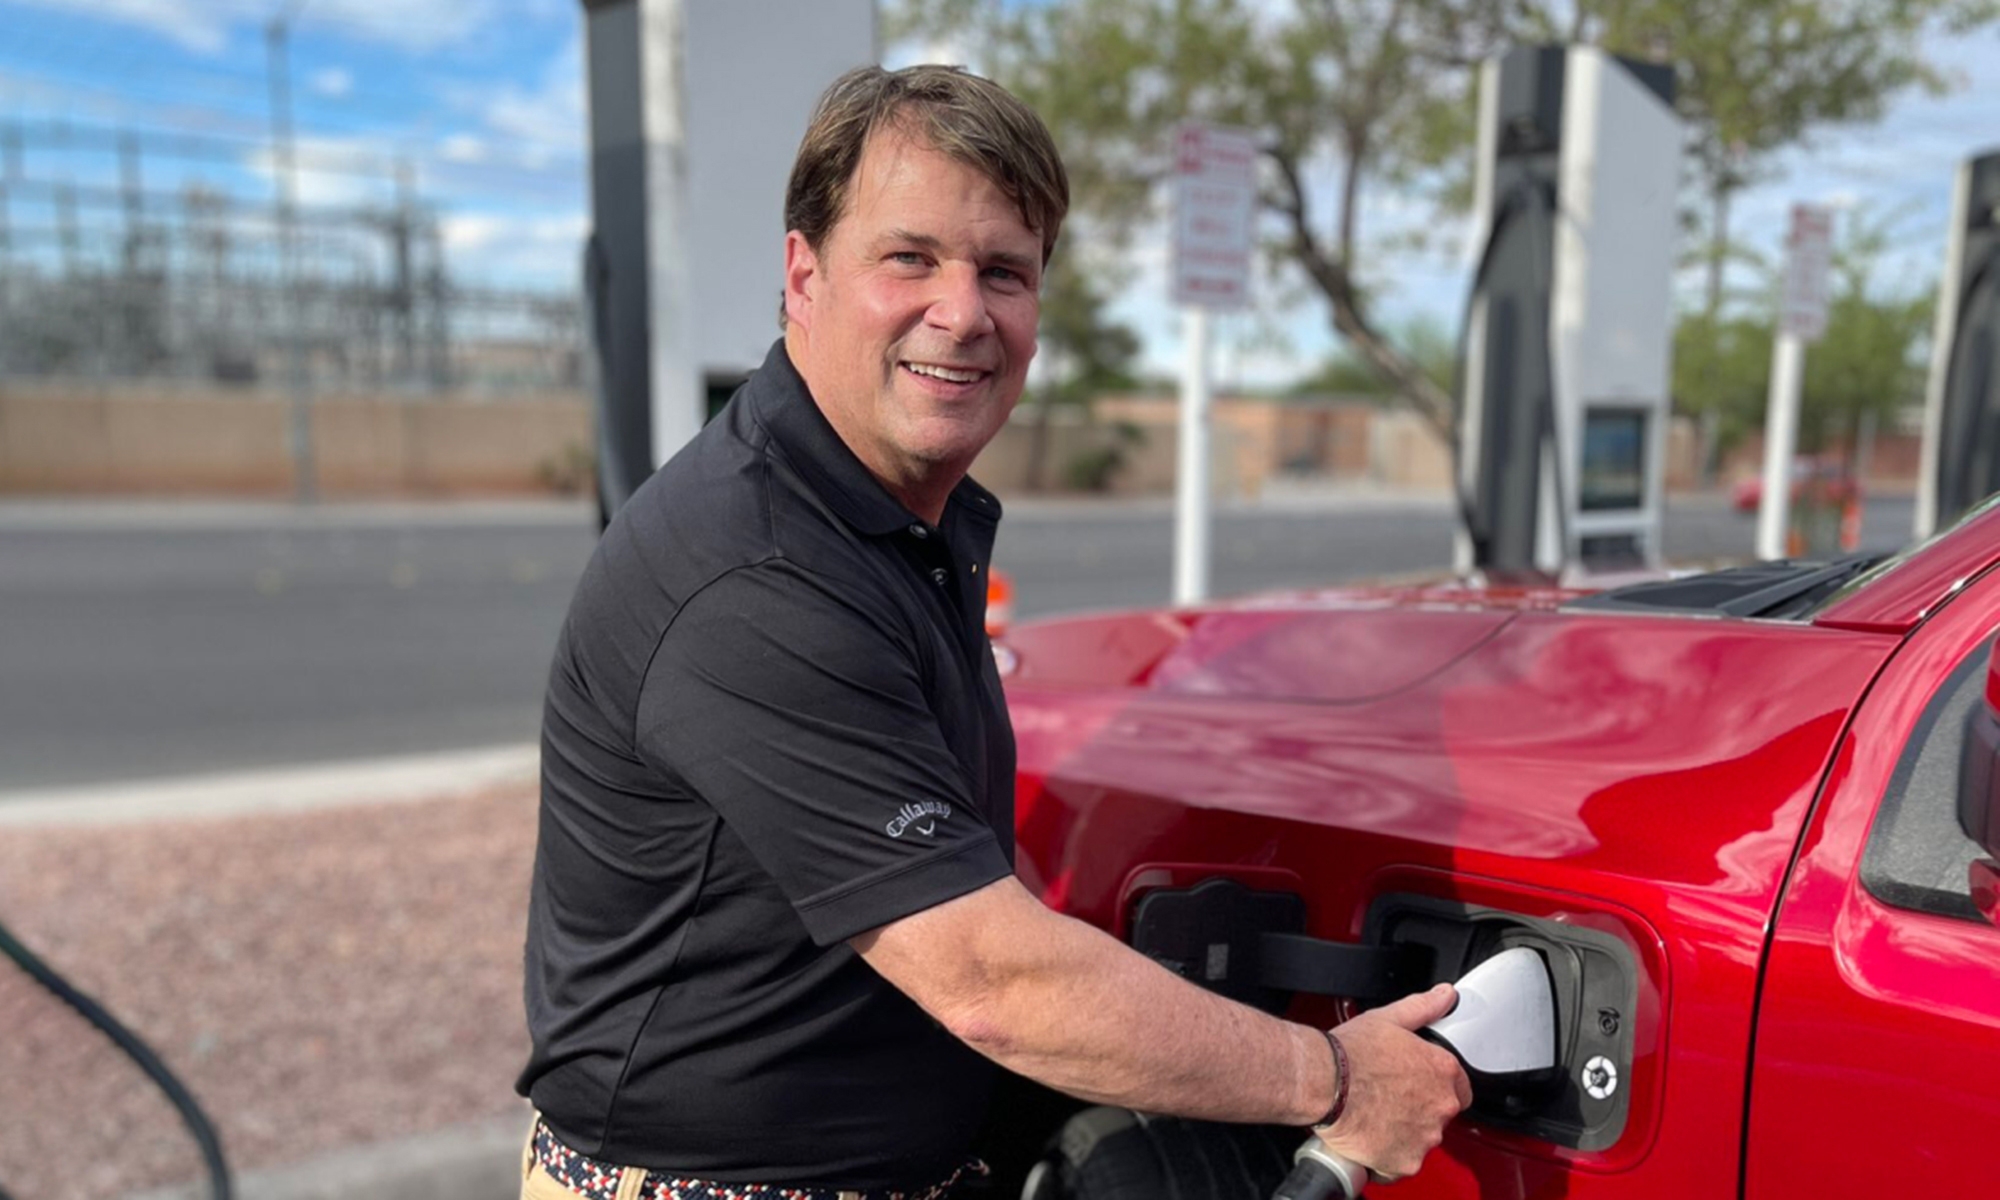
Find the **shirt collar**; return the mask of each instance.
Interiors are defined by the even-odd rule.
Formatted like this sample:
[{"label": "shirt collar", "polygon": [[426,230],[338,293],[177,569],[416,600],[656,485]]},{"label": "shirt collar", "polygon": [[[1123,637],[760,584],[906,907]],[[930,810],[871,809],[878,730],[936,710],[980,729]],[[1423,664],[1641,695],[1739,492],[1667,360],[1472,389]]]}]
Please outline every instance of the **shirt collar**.
[{"label": "shirt collar", "polygon": [[[882,536],[907,529],[921,520],[896,498],[865,467],[828,422],[789,357],[783,338],[775,340],[762,367],[748,380],[747,395],[755,418],[769,433],[790,462],[837,515],[864,535]],[[975,520],[997,524],[1002,509],[996,497],[967,476],[957,484],[947,502]]]}]

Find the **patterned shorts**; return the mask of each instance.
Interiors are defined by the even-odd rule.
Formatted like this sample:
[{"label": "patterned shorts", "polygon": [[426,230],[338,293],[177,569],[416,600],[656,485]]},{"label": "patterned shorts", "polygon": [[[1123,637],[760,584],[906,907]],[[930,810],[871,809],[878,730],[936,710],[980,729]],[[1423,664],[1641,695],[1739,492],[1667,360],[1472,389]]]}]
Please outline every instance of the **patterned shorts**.
[{"label": "patterned shorts", "polygon": [[[937,1184],[909,1191],[845,1191],[827,1188],[802,1188],[743,1183],[725,1183],[673,1176],[662,1171],[651,1171],[638,1194],[641,1200],[946,1200],[955,1186],[965,1178],[986,1175],[989,1170],[984,1163],[974,1159]],[[543,1121],[536,1121],[533,1138],[533,1156],[551,1177],[586,1200],[615,1200],[625,1172],[644,1169],[610,1164],[579,1153],[562,1143]]]}]

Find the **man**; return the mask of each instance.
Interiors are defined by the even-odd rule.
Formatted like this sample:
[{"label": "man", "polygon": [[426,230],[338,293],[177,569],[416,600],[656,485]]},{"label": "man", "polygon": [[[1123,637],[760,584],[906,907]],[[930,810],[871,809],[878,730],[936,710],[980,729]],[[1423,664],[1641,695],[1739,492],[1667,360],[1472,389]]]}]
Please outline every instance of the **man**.
[{"label": "man", "polygon": [[1413,1172],[1470,1095],[1454,1059],[1409,1032],[1449,1010],[1449,988],[1405,1000],[1325,1033],[1232,1004],[1184,982],[1092,928],[1047,910],[1012,876],[1012,737],[983,624],[984,582],[1000,506],[965,473],[1018,400],[1035,347],[1039,284],[1069,200],[1062,164],[1040,119],[995,84],[949,68],[852,71],[824,95],[800,149],[787,194],[783,337],[719,417],[620,510],[580,583],[552,668],[545,719],[543,804],[529,928],[526,999],[535,1049],[519,1084],[542,1115],[529,1152],[523,1196],[633,1196],[661,1181],[683,1199],[770,1187],[798,1197],[944,1195],[965,1171],[998,1064],[1082,1098],[1189,1116],[1306,1125],[1330,1119],[1329,1144],[1389,1177]]}]

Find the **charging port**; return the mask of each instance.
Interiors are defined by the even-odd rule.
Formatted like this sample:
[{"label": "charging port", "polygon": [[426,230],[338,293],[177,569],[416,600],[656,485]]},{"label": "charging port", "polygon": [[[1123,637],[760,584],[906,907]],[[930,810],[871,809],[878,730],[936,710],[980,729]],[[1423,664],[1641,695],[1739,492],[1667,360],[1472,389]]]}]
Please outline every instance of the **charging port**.
[{"label": "charging port", "polygon": [[1364,929],[1367,943],[1380,946],[1419,946],[1431,952],[1432,983],[1457,980],[1483,961],[1516,946],[1534,950],[1547,968],[1555,1006],[1556,1062],[1550,1070],[1491,1075],[1474,1072],[1473,1116],[1483,1122],[1571,1148],[1594,1151],[1612,1145],[1623,1131],[1627,1114],[1633,1043],[1630,1017],[1636,1000],[1636,971],[1628,947],[1608,934],[1490,908],[1401,894],[1381,897],[1371,906]]}]

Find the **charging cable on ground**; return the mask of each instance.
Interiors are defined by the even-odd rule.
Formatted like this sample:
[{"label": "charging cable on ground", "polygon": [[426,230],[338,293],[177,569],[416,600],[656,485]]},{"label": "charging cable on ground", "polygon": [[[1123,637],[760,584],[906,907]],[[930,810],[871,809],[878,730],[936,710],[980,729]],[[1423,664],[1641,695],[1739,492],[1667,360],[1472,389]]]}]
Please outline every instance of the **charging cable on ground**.
[{"label": "charging cable on ground", "polygon": [[81,1016],[123,1052],[166,1094],[199,1146],[211,1183],[211,1196],[216,1200],[232,1200],[232,1182],[215,1128],[192,1095],[151,1049],[89,996],[80,991],[25,947],[4,924],[0,924],[0,951],[42,987]]}]

